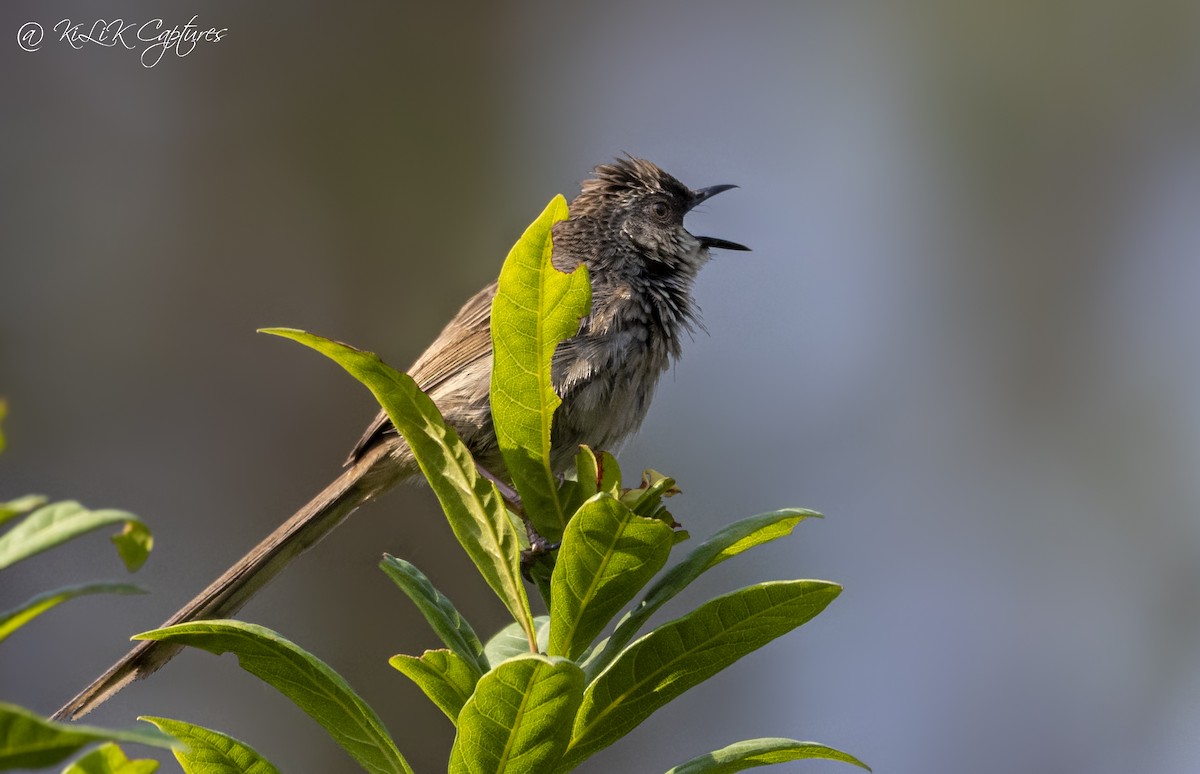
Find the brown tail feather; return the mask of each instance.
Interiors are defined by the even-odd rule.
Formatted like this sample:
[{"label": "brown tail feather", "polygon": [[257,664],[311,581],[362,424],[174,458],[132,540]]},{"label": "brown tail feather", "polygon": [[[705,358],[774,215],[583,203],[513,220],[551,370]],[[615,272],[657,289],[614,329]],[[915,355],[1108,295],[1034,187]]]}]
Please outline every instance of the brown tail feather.
[{"label": "brown tail feather", "polygon": [[[333,482],[184,607],[164,622],[165,626],[196,620],[222,618],[232,616],[260,589],[301,553],[316,544],[360,505],[396,482],[399,477],[395,466],[380,462],[387,454],[386,445],[381,444],[367,451]],[[133,681],[148,676],[166,663],[180,650],[181,646],[152,641],[141,641],[126,655],[52,716],[59,720],[78,718],[88,713]]]}]

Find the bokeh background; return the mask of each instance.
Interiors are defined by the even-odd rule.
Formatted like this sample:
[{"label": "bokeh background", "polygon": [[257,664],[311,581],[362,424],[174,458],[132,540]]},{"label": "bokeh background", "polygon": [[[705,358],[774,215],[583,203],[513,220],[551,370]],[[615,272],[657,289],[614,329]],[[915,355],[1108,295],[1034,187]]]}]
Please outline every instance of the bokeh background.
[{"label": "bokeh background", "polygon": [[[152,595],[80,601],[49,614],[0,646],[0,696],[48,713],[124,652],[129,634],[153,627],[326,483],[375,410],[367,393],[320,356],[253,332],[264,325],[298,326],[378,351],[397,366],[410,363],[466,298],[495,274],[510,243],[556,191],[572,196],[592,165],[626,151],[653,159],[690,185],[741,184],[689,217],[694,231],[749,243],[753,254],[719,254],[698,283],[707,326],[663,382],[643,431],[621,455],[627,471],[652,466],[675,475],[685,492],[673,509],[697,537],[737,518],[788,504],[815,507],[828,518],[703,578],[667,615],[738,585],[778,577],[832,578],[847,590],[825,614],[675,702],[584,770],[653,772],[743,737],[779,735],[819,740],[855,752],[882,773],[1200,771],[1200,318],[1200,6],[1191,0],[1003,2],[558,3],[416,4],[50,2],[1,5],[0,392],[10,403],[0,495],[35,492],[138,512],[154,527],[158,546],[138,579]],[[485,633],[500,627],[504,613],[458,552],[429,492],[412,487],[363,510],[249,604],[242,617],[279,629],[337,667],[380,712],[418,771],[443,768],[452,728],[385,660],[436,644],[416,612],[375,566],[385,549],[421,565]],[[350,771],[353,764],[299,711],[223,657],[187,651],[151,680],[131,687],[90,719],[125,726],[139,714],[168,715],[223,729],[249,741],[288,772]],[[195,13],[198,25],[229,28],[224,41],[144,69],[135,52],[46,42],[32,54],[15,44],[21,23],[120,17],[183,24]],[[123,575],[102,534],[4,573],[0,609],[63,582]],[[819,761],[790,771],[845,770]]]}]

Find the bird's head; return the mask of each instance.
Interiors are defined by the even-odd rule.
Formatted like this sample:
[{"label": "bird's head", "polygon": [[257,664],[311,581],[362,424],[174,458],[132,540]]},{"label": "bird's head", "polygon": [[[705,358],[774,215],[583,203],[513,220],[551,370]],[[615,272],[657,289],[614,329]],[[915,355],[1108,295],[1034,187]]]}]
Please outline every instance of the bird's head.
[{"label": "bird's head", "polygon": [[[637,262],[643,270],[656,274],[663,272],[679,273],[690,277],[709,259],[709,248],[748,250],[744,245],[712,237],[692,235],[684,226],[684,218],[696,206],[717,194],[735,187],[727,184],[692,190],[651,162],[628,156],[596,167],[592,177],[582,183],[581,192],[570,206],[570,220],[562,225],[561,235],[572,243],[576,234],[587,247],[580,256],[592,269],[628,271],[630,262]],[[556,231],[556,244],[561,233]]]}]

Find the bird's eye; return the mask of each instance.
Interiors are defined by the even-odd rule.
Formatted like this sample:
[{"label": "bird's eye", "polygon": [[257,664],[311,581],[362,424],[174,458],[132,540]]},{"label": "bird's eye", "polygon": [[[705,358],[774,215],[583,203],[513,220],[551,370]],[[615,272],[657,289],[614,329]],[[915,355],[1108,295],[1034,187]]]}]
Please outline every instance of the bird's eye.
[{"label": "bird's eye", "polygon": [[652,205],[652,212],[655,217],[661,220],[666,220],[670,212],[670,208],[666,202],[662,200],[657,200]]}]

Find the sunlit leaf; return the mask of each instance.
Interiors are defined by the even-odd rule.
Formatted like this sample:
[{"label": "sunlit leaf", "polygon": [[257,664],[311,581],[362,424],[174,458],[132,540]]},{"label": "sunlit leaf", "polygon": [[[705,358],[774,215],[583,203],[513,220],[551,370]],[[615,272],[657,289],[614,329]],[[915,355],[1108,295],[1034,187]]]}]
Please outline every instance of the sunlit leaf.
[{"label": "sunlit leaf", "polygon": [[151,774],[159,769],[159,762],[149,759],[140,759],[130,760],[116,743],[107,743],[83,756],[64,769],[62,774]]},{"label": "sunlit leaf", "polygon": [[660,626],[629,646],[588,685],[573,731],[567,763],[573,765],[625,735],[661,706],[763,645],[805,623],[826,607],[840,593],[840,586],[823,581],[799,580],[756,584],[716,598],[684,616]]},{"label": "sunlit leaf", "polygon": [[43,767],[58,763],[85,746],[97,742],[117,741],[163,748],[177,747],[179,743],[171,737],[153,729],[113,730],[78,724],[66,724],[49,721],[24,708],[0,702],[0,770]]},{"label": "sunlit leaf", "polygon": [[601,451],[596,459],[597,463],[597,485],[598,491],[606,492],[618,498],[623,482],[621,469],[615,457],[607,451]]},{"label": "sunlit leaf", "polygon": [[[63,501],[38,508],[0,537],[0,570],[78,536],[99,528],[114,524],[127,525],[131,523],[138,525],[137,531],[145,533],[141,543],[145,551],[149,551],[149,533],[138,517],[125,511],[109,509],[91,511],[74,501]],[[118,544],[118,550],[130,571],[138,569],[145,558],[144,551],[124,549]]]},{"label": "sunlit leaf", "polygon": [[294,340],[320,352],[336,362],[371,390],[407,443],[447,516],[454,533],[489,585],[501,599],[531,640],[534,636],[531,611],[520,573],[520,540],[516,529],[494,484],[479,474],[469,451],[454,429],[446,425],[432,400],[420,390],[412,378],[389,367],[375,355],[303,331],[277,328],[261,331]]},{"label": "sunlit leaf", "polygon": [[332,738],[369,772],[411,774],[411,769],[394,744],[376,713],[359,697],[342,677],[321,660],[267,628],[234,620],[207,620],[180,624],[136,635],[135,639],[155,640],[200,648],[215,654],[234,652],[242,668],[274,687],[325,728]]},{"label": "sunlit leaf", "polygon": [[389,661],[391,665],[418,685],[430,700],[442,710],[453,723],[457,722],[458,714],[473,691],[481,675],[476,667],[456,652],[448,649],[426,650],[420,657],[401,654],[392,657]]},{"label": "sunlit leaf", "polygon": [[506,661],[483,677],[458,716],[458,732],[451,752],[449,774],[486,774],[541,772],[552,771],[566,747],[571,733],[571,722],[579,706],[583,689],[583,675],[578,666],[568,660],[534,655],[528,655]]},{"label": "sunlit leaf", "polygon": [[551,618],[549,654],[574,659],[584,652],[600,632],[661,568],[667,560],[672,544],[672,529],[661,521],[640,516],[612,496],[601,494],[581,506],[567,526],[552,577],[553,614]]},{"label": "sunlit leaf", "polygon": [[669,770],[666,774],[732,774],[750,768],[804,759],[824,759],[846,762],[870,771],[869,767],[851,755],[827,746],[815,743],[782,738],[761,738],[742,741],[693,759]]},{"label": "sunlit leaf", "polygon": [[112,536],[111,540],[123,562],[130,571],[135,571],[143,565],[153,547],[153,538],[148,528],[142,523],[138,521],[127,521],[122,531]]},{"label": "sunlit leaf", "polygon": [[44,505],[48,502],[48,498],[41,495],[28,495],[18,499],[0,504],[0,524],[18,516],[28,513]]},{"label": "sunlit leaf", "polygon": [[187,745],[187,750],[175,749],[174,754],[185,774],[280,774],[275,766],[246,744],[225,734],[200,726],[172,719],[145,716],[138,719],[151,723]]},{"label": "sunlit leaf", "polygon": [[669,570],[648,589],[639,605],[623,618],[612,635],[597,648],[584,667],[590,680],[612,661],[618,652],[633,639],[653,613],[703,573],[721,562],[753,547],[789,535],[799,522],[807,518],[821,518],[819,513],[802,509],[783,509],[743,519],[725,527],[697,547],[684,559]]},{"label": "sunlit leaf", "polygon": [[30,599],[15,609],[0,613],[0,641],[4,640],[16,630],[45,612],[68,600],[81,596],[101,593],[130,594],[144,593],[144,589],[131,584],[109,583],[91,583],[61,588],[38,595]]},{"label": "sunlit leaf", "polygon": [[513,247],[502,268],[490,316],[494,358],[490,391],[491,407],[497,439],[509,473],[522,499],[524,510],[540,534],[552,542],[558,540],[570,514],[563,510],[557,477],[550,460],[552,415],[561,402],[551,380],[551,360],[559,343],[578,333],[580,320],[589,312],[591,291],[586,268],[582,265],[571,274],[562,273],[553,266],[551,228],[569,215],[562,195],[555,197]]}]

